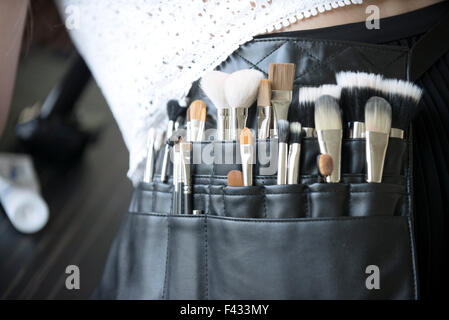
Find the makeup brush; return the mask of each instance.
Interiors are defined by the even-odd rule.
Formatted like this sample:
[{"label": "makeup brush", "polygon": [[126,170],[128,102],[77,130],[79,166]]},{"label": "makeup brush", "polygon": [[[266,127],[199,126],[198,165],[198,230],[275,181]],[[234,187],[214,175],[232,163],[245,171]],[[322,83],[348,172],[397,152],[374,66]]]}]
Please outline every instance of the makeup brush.
[{"label": "makeup brush", "polygon": [[288,184],[297,184],[298,182],[299,171],[300,157],[301,146],[302,136],[302,128],[301,123],[297,122],[291,122],[289,128],[289,141],[288,164],[288,171],[287,178]]},{"label": "makeup brush", "polygon": [[244,181],[243,174],[241,171],[237,170],[232,170],[228,172],[227,177],[227,185],[231,187],[240,187],[244,186]]},{"label": "makeup brush", "polygon": [[325,94],[315,101],[315,123],[320,150],[320,154],[328,154],[333,158],[334,169],[331,175],[325,178],[327,183],[336,183],[340,181],[341,154],[342,138],[342,127],[341,112],[335,98]]},{"label": "makeup brush", "polygon": [[154,148],[156,137],[156,132],[154,128],[150,128],[149,131],[147,139],[147,155],[144,175],[143,182],[148,183],[152,182],[154,172],[154,168],[155,148]]},{"label": "makeup brush", "polygon": [[190,140],[188,141],[193,141],[197,142],[202,140],[203,138],[207,110],[206,105],[202,100],[196,100],[191,103],[190,108]]},{"label": "makeup brush", "polygon": [[182,182],[182,196],[183,194],[182,203],[182,214],[192,214],[191,176],[191,162],[192,142],[180,142],[181,156],[181,164],[182,170],[181,168]]},{"label": "makeup brush", "polygon": [[191,141],[191,116],[190,112],[191,110],[190,105],[187,109],[186,116],[186,139],[187,141]]},{"label": "makeup brush", "polygon": [[328,154],[320,154],[317,158],[317,164],[318,170],[320,175],[325,179],[332,174],[333,170],[333,164],[332,157]]},{"label": "makeup brush", "polygon": [[[169,139],[172,135],[174,130],[176,130],[179,125],[184,117],[186,110],[186,108],[180,106],[177,100],[170,100],[167,104],[167,112],[169,120],[167,126],[166,134]],[[168,161],[169,159],[170,145],[166,144],[164,148],[164,153],[161,171],[161,176],[160,178],[161,182],[165,182],[167,174]]]},{"label": "makeup brush", "polygon": [[244,69],[235,72],[229,75],[225,82],[225,93],[226,99],[231,109],[231,119],[230,123],[231,133],[231,140],[236,140],[240,137],[240,132],[245,128],[248,115],[248,110],[255,101],[257,96],[260,79],[263,79],[263,73],[259,71],[251,69]]},{"label": "makeup brush", "polygon": [[366,135],[366,149],[367,171],[367,182],[381,183],[382,179],[385,156],[388,144],[392,118],[391,106],[386,100],[380,97],[372,97],[366,102],[365,113]]},{"label": "makeup brush", "polygon": [[289,127],[289,122],[286,120],[277,120],[278,138],[278,165],[277,180],[277,184],[280,185],[287,184],[287,180],[288,156],[288,149]]},{"label": "makeup brush", "polygon": [[342,89],[340,103],[343,109],[344,123],[349,126],[348,138],[363,138],[365,133],[364,114],[365,105],[370,97],[379,95],[382,89],[382,76],[377,74],[361,72],[340,72],[336,74],[337,83]]},{"label": "makeup brush", "polygon": [[172,214],[179,214],[180,205],[179,202],[179,197],[180,189],[179,187],[181,183],[180,178],[180,145],[178,141],[174,141],[173,152],[173,185],[172,208]]},{"label": "makeup brush", "polygon": [[300,122],[302,126],[302,130],[305,137],[312,137],[316,136],[315,126],[314,119],[314,115],[315,101],[319,98],[324,95],[328,95],[334,97],[337,101],[340,97],[341,89],[338,85],[328,85],[330,84],[317,87],[303,87],[299,89],[298,100],[298,107],[290,109],[289,117],[290,121]]},{"label": "makeup brush", "polygon": [[271,63],[269,66],[269,79],[271,83],[272,94],[271,101],[273,112],[273,133],[274,137],[277,137],[277,120],[287,120],[289,108],[292,100],[292,94],[295,70],[295,64],[287,63],[289,64],[283,64]]},{"label": "makeup brush", "polygon": [[240,151],[242,162],[242,168],[243,174],[244,186],[252,186],[253,180],[253,155],[254,148],[253,145],[253,136],[251,130],[245,127],[240,134]]},{"label": "makeup brush", "polygon": [[258,112],[258,139],[267,139],[270,137],[271,117],[272,112],[271,103],[271,82],[266,79],[262,79],[259,84],[258,96],[257,100]]},{"label": "makeup brush", "polygon": [[384,96],[390,103],[392,110],[392,119],[390,137],[404,139],[404,132],[408,127],[412,116],[422,96],[422,89],[411,82],[397,79],[384,79],[382,89]]},{"label": "makeup brush", "polygon": [[220,141],[226,140],[230,140],[230,112],[229,105],[226,99],[225,92],[225,82],[229,75],[229,74],[223,72],[217,71],[211,71],[203,76],[200,83],[200,86],[204,92],[212,102],[216,108],[217,112],[217,140]]}]

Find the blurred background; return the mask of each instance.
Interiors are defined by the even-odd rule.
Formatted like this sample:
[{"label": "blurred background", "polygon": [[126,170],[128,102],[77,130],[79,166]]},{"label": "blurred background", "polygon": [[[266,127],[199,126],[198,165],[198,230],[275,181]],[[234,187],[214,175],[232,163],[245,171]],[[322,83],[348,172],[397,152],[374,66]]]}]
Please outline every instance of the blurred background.
[{"label": "blurred background", "polygon": [[[11,109],[6,128],[0,140],[0,153],[28,154],[31,158],[39,181],[42,196],[49,208],[50,217],[45,227],[39,232],[29,235],[18,232],[5,214],[4,207],[0,208],[0,299],[88,299],[99,282],[110,246],[130,201],[132,190],[131,182],[125,177],[128,167],[128,153],[119,130],[99,89],[84,63],[74,48],[52,1],[44,0],[33,0],[27,20]],[[80,290],[68,290],[65,285],[67,275],[65,271],[68,265],[77,265],[80,270]]]}]

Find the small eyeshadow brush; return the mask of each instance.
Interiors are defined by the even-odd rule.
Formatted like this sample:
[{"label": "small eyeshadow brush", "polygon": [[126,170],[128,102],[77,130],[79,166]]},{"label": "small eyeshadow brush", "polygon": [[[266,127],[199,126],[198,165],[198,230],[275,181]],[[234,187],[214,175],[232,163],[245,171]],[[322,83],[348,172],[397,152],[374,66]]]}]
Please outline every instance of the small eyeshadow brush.
[{"label": "small eyeshadow brush", "polygon": [[203,140],[204,131],[207,112],[206,104],[201,100],[196,100],[191,103],[189,110],[190,114],[190,140],[188,141],[198,142]]},{"label": "small eyeshadow brush", "polygon": [[302,136],[303,135],[302,130],[302,125],[298,122],[291,122],[289,129],[289,141],[288,164],[288,184],[297,184],[298,182],[300,163],[300,156]]},{"label": "small eyeshadow brush", "polygon": [[254,148],[253,143],[253,136],[251,130],[245,127],[240,134],[240,153],[242,161],[242,168],[243,174],[244,186],[252,186],[253,182],[253,166],[254,162],[253,157]]},{"label": "small eyeshadow brush", "polygon": [[280,185],[287,184],[288,164],[288,150],[289,128],[289,122],[286,120],[277,120],[278,138],[278,163],[277,180],[277,184]]},{"label": "small eyeshadow brush", "polygon": [[231,187],[240,187],[244,186],[244,181],[243,174],[241,171],[237,170],[232,170],[228,172],[227,177],[227,185]]}]

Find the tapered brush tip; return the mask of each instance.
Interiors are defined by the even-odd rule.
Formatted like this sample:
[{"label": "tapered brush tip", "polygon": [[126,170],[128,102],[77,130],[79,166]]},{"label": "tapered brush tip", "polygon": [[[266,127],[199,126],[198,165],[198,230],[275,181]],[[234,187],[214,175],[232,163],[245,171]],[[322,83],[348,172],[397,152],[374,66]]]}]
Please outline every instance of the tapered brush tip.
[{"label": "tapered brush tip", "polygon": [[408,81],[396,79],[386,79],[383,81],[382,90],[383,92],[389,95],[393,94],[402,96],[413,101],[416,105],[420,100],[423,92],[422,89],[413,83]]},{"label": "tapered brush tip", "polygon": [[297,122],[292,122],[290,123],[289,132],[290,130],[289,135],[290,135],[289,140],[290,143],[301,143],[303,133],[302,132],[302,128],[301,123]]},{"label": "tapered brush tip", "polygon": [[280,143],[287,143],[289,138],[289,132],[290,134],[289,127],[289,121],[285,120],[278,120],[277,123],[278,134],[278,138]]},{"label": "tapered brush tip", "polygon": [[204,122],[206,118],[206,114],[207,110],[205,102],[201,100],[196,100],[192,102],[189,109],[190,109],[190,116],[191,120],[199,120],[203,122]]},{"label": "tapered brush tip", "polygon": [[322,154],[317,157],[317,164],[318,170],[321,176],[326,177],[331,175],[333,171],[333,162],[332,157],[328,154]]},{"label": "tapered brush tip", "polygon": [[244,185],[244,182],[243,175],[242,171],[236,170],[232,170],[228,172],[227,177],[227,185],[233,187],[240,187]]},{"label": "tapered brush tip", "polygon": [[264,77],[262,72],[256,70],[250,69],[243,69],[233,73],[226,79],[224,88],[225,90],[225,94],[228,105],[232,108],[242,107],[243,108],[248,108],[255,102],[257,95],[260,81]]},{"label": "tapered brush tip", "polygon": [[369,131],[383,133],[388,134],[390,133],[392,117],[392,113],[390,104],[384,99],[380,97],[371,97],[367,102],[365,108],[365,122],[366,130]]},{"label": "tapered brush tip", "polygon": [[253,136],[251,130],[248,128],[244,128],[241,133],[240,136],[240,144],[243,145],[248,145],[253,144]]},{"label": "tapered brush tip", "polygon": [[316,100],[315,105],[315,114],[314,112],[315,120],[315,125],[317,130],[327,130],[342,129],[341,111],[337,102],[335,98],[325,95]]},{"label": "tapered brush tip", "polygon": [[224,108],[228,108],[229,106],[226,99],[224,88],[226,79],[229,77],[229,74],[223,72],[217,71],[212,71],[205,74],[202,78],[200,82],[200,87],[208,97],[217,109]]},{"label": "tapered brush tip", "polygon": [[258,106],[271,106],[271,93],[272,95],[271,88],[271,83],[270,81],[266,79],[261,79],[263,80],[260,80],[258,92],[257,103]]},{"label": "tapered brush tip", "polygon": [[174,121],[176,121],[179,116],[183,117],[186,111],[186,108],[180,106],[177,100],[169,100],[167,104],[167,112],[169,120]]},{"label": "tapered brush tip", "polygon": [[286,90],[291,91],[293,90],[293,86],[295,71],[295,64],[289,63],[280,64],[276,63],[271,63],[269,66],[269,79],[271,82],[272,90]]}]

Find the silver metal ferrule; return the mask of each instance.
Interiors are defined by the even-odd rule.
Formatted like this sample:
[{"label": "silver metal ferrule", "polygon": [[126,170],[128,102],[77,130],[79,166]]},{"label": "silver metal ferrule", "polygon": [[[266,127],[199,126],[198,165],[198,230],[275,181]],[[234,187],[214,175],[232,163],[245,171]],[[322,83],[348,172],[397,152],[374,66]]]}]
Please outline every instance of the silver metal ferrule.
[{"label": "silver metal ferrule", "polygon": [[288,144],[286,143],[281,142],[277,145],[279,145],[278,150],[278,165],[277,180],[277,184],[280,185],[287,184],[287,179],[288,157]]},{"label": "silver metal ferrule", "polygon": [[154,148],[154,139],[151,139],[151,140],[148,147],[147,157],[146,162],[144,176],[143,180],[146,184],[151,182],[153,178],[154,168],[154,153],[155,155]]},{"label": "silver metal ferrule", "polygon": [[[166,180],[169,157],[170,147],[168,144],[165,144],[164,151],[162,166],[161,171],[161,176],[160,178],[161,182],[165,182]],[[167,129],[167,133],[166,138],[167,136],[169,140],[170,139],[172,135],[175,128],[175,124],[171,119],[168,123]]]},{"label": "silver metal ferrule", "polygon": [[301,145],[298,143],[294,143],[289,145],[288,160],[288,169],[287,180],[288,184],[297,184],[298,182],[299,173],[300,155]]},{"label": "silver metal ferrule", "polygon": [[317,130],[318,140],[321,154],[328,154],[332,157],[333,163],[333,170],[331,175],[326,177],[326,182],[331,183],[338,183],[340,180],[341,156],[342,136],[342,129],[331,129],[329,130]]},{"label": "silver metal ferrule", "polygon": [[278,120],[288,120],[288,112],[292,99],[292,91],[286,90],[272,90],[272,96],[271,101],[273,109],[274,120],[275,120],[273,129],[273,133],[276,138],[277,136],[277,126],[276,124]]},{"label": "silver metal ferrule", "polygon": [[271,117],[271,106],[258,106],[258,139],[267,139],[270,137]]},{"label": "silver metal ferrule", "polygon": [[201,121],[197,119],[191,119],[190,124],[190,137],[189,141],[198,141],[198,138],[201,126]]},{"label": "silver metal ferrule", "polygon": [[235,141],[239,139],[240,133],[244,128],[245,128],[248,116],[248,108],[237,107],[235,108],[231,108],[231,125],[230,123],[231,131],[231,140]]},{"label": "silver metal ferrule", "polygon": [[242,145],[241,143],[240,147],[240,151],[242,163],[242,169],[244,184],[244,186],[252,186],[253,182],[253,146],[252,144]]},{"label": "silver metal ferrule", "polygon": [[381,183],[382,179],[383,171],[385,157],[389,139],[389,134],[370,131],[366,131],[366,149],[367,171],[367,182]]},{"label": "silver metal ferrule", "polygon": [[217,108],[217,140],[220,141],[229,141],[230,139],[230,109],[226,108]]},{"label": "silver metal ferrule", "polygon": [[182,145],[181,147],[181,164],[182,170],[181,168],[182,181],[186,187],[191,185],[191,174],[190,170],[191,156],[191,151],[189,150],[183,149]]},{"label": "silver metal ferrule", "polygon": [[365,131],[366,131],[364,122],[351,122],[349,125],[349,138],[352,139],[361,138],[365,138]]},{"label": "silver metal ferrule", "polygon": [[390,137],[395,138],[404,139],[404,130],[396,128],[391,128],[390,133]]},{"label": "silver metal ferrule", "polygon": [[301,129],[304,134],[304,137],[308,138],[315,137],[317,136],[315,128],[309,127],[302,127],[302,129]]},{"label": "silver metal ferrule", "polygon": [[201,210],[193,210],[192,213],[194,215],[199,215],[203,214],[203,211]]}]

